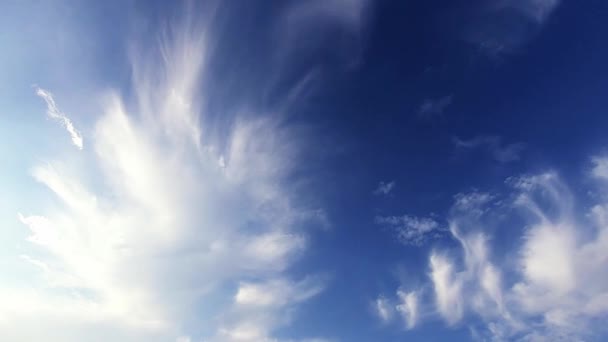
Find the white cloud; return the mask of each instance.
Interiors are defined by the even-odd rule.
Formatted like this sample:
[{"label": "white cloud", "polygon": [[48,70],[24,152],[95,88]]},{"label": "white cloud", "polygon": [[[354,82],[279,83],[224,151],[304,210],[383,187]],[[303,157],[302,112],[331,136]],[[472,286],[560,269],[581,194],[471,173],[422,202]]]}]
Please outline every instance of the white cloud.
[{"label": "white cloud", "polygon": [[396,299],[392,300],[382,295],[377,298],[373,303],[373,310],[377,317],[385,324],[392,322],[396,313],[401,317],[406,329],[412,329],[417,325],[420,315],[419,301],[420,293],[419,291],[406,291],[400,288],[396,293]]},{"label": "white cloud", "polygon": [[520,160],[520,156],[525,147],[524,143],[519,143],[503,144],[501,138],[497,136],[479,136],[466,141],[456,137],[453,140],[455,147],[462,150],[471,150],[479,148],[484,149],[497,161],[501,163],[506,163]]},{"label": "white cloud", "polygon": [[418,295],[415,291],[409,292],[405,292],[400,289],[397,293],[400,302],[397,306],[397,311],[402,315],[407,329],[413,329],[416,325],[418,321],[419,317],[418,299]]},{"label": "white cloud", "polygon": [[375,195],[388,195],[394,188],[396,184],[396,182],[395,181],[385,182],[381,181],[376,188],[373,193]]},{"label": "white cloud", "polygon": [[400,242],[406,245],[421,245],[429,239],[441,236],[442,230],[438,222],[431,218],[404,215],[400,216],[377,216],[374,223],[388,227],[393,231]]},{"label": "white cloud", "polygon": [[441,315],[445,318],[448,323],[453,324],[457,323],[462,317],[464,309],[462,290],[462,282],[455,273],[454,266],[448,258],[438,254],[433,253],[430,258],[430,276],[434,288],[437,308]]},{"label": "white cloud", "polygon": [[35,86],[36,94],[46,102],[47,108],[47,115],[52,119],[59,121],[69,133],[73,144],[82,151],[83,148],[83,139],[81,134],[77,131],[72,122],[66,115],[59,110],[51,93],[48,91]]},{"label": "white cloud", "polygon": [[230,310],[224,315],[222,324],[217,333],[211,340],[220,342],[231,341],[246,341],[250,342],[263,341],[276,341],[270,337],[271,330],[278,322],[283,323],[289,322],[291,318],[288,313],[295,305],[316,295],[323,289],[325,280],[318,277],[310,277],[298,282],[282,279],[274,279],[256,283],[244,282],[240,283],[237,293],[234,297],[233,304]]},{"label": "white cloud", "polygon": [[[139,341],[197,340],[208,337],[220,341],[270,341],[276,328],[290,323],[295,307],[323,290],[324,280],[318,277],[306,277],[299,281],[291,279],[287,271],[292,262],[306,249],[307,239],[302,227],[320,215],[319,210],[300,205],[285,181],[293,168],[300,144],[297,137],[278,117],[237,117],[226,142],[221,143],[201,134],[206,122],[200,110],[204,95],[200,86],[208,57],[205,32],[186,27],[173,31],[162,43],[162,64],[156,64],[146,50],[133,57],[135,102],[129,103],[117,93],[106,94],[104,111],[96,120],[84,164],[73,163],[69,158],[51,161],[34,167],[31,175],[53,195],[47,206],[35,201],[15,216],[29,229],[29,244],[21,257],[23,271],[35,279],[25,287],[0,285],[0,335],[20,340],[41,340],[80,341],[84,339]],[[57,108],[49,92],[40,89],[36,92],[47,101],[50,116],[63,122],[77,147],[82,147],[82,138],[67,118]],[[37,333],[28,331],[35,324]]]},{"label": "white cloud", "polygon": [[374,310],[378,317],[385,323],[389,322],[392,320],[394,312],[394,305],[387,298],[383,296],[379,296],[374,302]]},{"label": "white cloud", "polygon": [[600,179],[608,180],[608,158],[603,158],[597,157],[592,159],[593,164],[594,166],[592,170],[592,175],[597,178]]},{"label": "white cloud", "polygon": [[[566,185],[554,171],[538,175],[510,178],[506,183],[514,188],[512,207],[493,206],[490,195],[476,192],[472,195],[457,195],[449,217],[451,235],[459,244],[460,257],[451,250],[434,250],[429,257],[429,279],[434,291],[434,304],[439,315],[450,325],[461,323],[469,325],[474,335],[480,339],[515,340],[576,340],[595,337],[603,328],[597,324],[608,316],[608,278],[603,270],[608,267],[608,204],[603,202],[592,206],[586,217],[576,212],[575,198]],[[523,227],[507,226],[513,233],[524,232],[515,237],[511,248],[500,251],[494,247],[503,241],[493,241],[486,223],[488,218],[513,216],[513,208],[519,209],[525,222]],[[601,168],[608,159],[601,157],[593,159],[595,167],[591,175],[599,182],[606,182]],[[511,225],[519,220],[508,219],[502,222]]]},{"label": "white cloud", "polygon": [[450,95],[435,99],[425,99],[420,106],[418,110],[418,116],[424,119],[431,119],[435,118],[442,117],[444,112],[452,103],[453,99],[453,95]]}]

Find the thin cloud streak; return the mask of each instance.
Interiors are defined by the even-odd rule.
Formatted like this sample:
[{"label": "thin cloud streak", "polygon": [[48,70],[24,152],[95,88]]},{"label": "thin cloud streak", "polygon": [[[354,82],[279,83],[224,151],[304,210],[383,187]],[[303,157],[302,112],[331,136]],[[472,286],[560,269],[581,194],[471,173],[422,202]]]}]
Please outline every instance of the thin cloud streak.
[{"label": "thin cloud streak", "polygon": [[55,120],[61,123],[63,127],[67,130],[71,138],[72,142],[78,149],[83,150],[83,138],[81,134],[74,126],[72,122],[64,113],[59,110],[51,93],[44,89],[35,86],[36,94],[44,100],[47,106],[47,114],[50,118]]},{"label": "thin cloud streak", "polygon": [[453,143],[456,148],[460,150],[466,150],[485,149],[493,158],[495,160],[500,163],[508,163],[520,160],[521,155],[525,148],[525,144],[521,143],[517,143],[503,144],[501,136],[491,136],[481,135],[468,140],[461,139],[457,137],[453,137]]}]

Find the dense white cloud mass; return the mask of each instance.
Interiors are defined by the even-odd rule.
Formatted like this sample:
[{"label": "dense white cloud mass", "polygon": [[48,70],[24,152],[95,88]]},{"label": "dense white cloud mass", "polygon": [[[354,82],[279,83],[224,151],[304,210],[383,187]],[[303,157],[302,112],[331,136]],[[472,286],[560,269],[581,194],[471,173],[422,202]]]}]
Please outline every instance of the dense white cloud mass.
[{"label": "dense white cloud mass", "polygon": [[[54,196],[49,205],[23,208],[17,217],[29,230],[29,245],[22,256],[24,271],[34,279],[27,287],[0,285],[0,334],[8,340],[105,341],[194,341],[203,338],[219,341],[270,341],[273,330],[290,322],[294,306],[318,294],[324,287],[324,277],[313,276],[292,280],[285,270],[306,247],[307,239],[301,228],[307,221],[314,220],[323,213],[297,203],[285,183],[297,155],[298,139],[276,116],[237,117],[227,140],[220,143],[203,134],[204,118],[199,109],[204,97],[199,86],[204,79],[207,57],[204,32],[187,27],[172,31],[161,44],[161,63],[152,62],[147,50],[133,56],[135,104],[128,104],[117,92],[105,96],[105,111],[96,120],[86,155],[86,164],[71,163],[70,159],[48,160],[32,168],[32,177]],[[82,149],[82,137],[57,107],[49,92],[38,88],[37,93],[47,101],[49,116],[62,121],[76,146]]]},{"label": "dense white cloud mass", "polygon": [[[449,218],[451,236],[458,242],[460,248],[456,250],[432,250],[429,262],[429,277],[433,295],[424,305],[431,307],[450,325],[461,324],[469,325],[474,337],[481,339],[549,340],[562,339],[572,340],[590,338],[604,328],[597,323],[608,316],[608,254],[608,204],[603,202],[592,206],[586,215],[577,214],[576,198],[556,173],[550,172],[539,175],[509,178],[506,183],[513,189],[511,206],[494,206],[495,196],[477,192],[457,195]],[[499,254],[493,246],[501,242],[492,240],[492,231],[485,225],[499,217],[510,225],[518,220],[504,220],[505,216],[513,215],[513,208],[520,212],[527,223],[522,227],[503,227],[514,233],[523,232],[514,248]],[[606,189],[605,167],[608,158],[593,158],[593,167],[591,174],[599,189]],[[412,327],[411,323],[406,320],[406,327]],[[399,298],[405,298],[400,291]]]}]

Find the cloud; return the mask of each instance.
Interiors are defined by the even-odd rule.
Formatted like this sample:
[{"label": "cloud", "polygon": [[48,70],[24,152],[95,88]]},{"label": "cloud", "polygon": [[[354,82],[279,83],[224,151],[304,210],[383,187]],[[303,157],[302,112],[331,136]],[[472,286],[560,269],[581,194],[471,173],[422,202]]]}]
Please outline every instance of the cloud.
[{"label": "cloud", "polygon": [[416,325],[418,321],[419,317],[418,306],[418,295],[415,291],[409,292],[405,292],[400,290],[396,293],[399,299],[399,303],[396,308],[401,315],[405,323],[406,329],[413,329]]},{"label": "cloud", "polygon": [[453,100],[453,95],[450,95],[435,99],[425,99],[420,106],[418,110],[418,116],[423,119],[430,120],[436,118],[441,118],[447,107],[451,105]]},{"label": "cloud", "polygon": [[522,0],[510,1],[502,0],[504,1],[499,1],[494,5],[496,10],[503,10],[511,8],[516,10],[528,17],[540,23],[545,21],[560,3],[560,0]]},{"label": "cloud", "polygon": [[606,158],[597,157],[592,159],[593,167],[592,171],[592,175],[597,178],[600,179],[608,180],[608,159]]},{"label": "cloud", "polygon": [[405,215],[400,216],[377,216],[375,219],[375,223],[390,228],[395,234],[399,242],[408,245],[421,246],[428,238],[436,238],[440,236],[442,230],[438,222],[431,218],[419,217]]},{"label": "cloud", "polygon": [[210,340],[219,342],[230,341],[248,341],[252,342],[269,340],[270,333],[269,328],[277,323],[274,322],[289,321],[289,316],[284,315],[297,304],[314,296],[323,290],[325,281],[318,277],[310,277],[298,282],[282,279],[274,279],[256,283],[244,282],[240,283],[231,309],[223,318],[224,322],[220,328],[216,337]]},{"label": "cloud", "polygon": [[360,63],[365,42],[365,33],[370,14],[371,0],[312,0],[290,2],[282,11],[275,30],[278,44],[276,60],[277,67],[282,71],[278,73],[278,83],[283,82],[287,79],[299,79],[311,81],[310,76],[314,76],[313,81],[321,78],[326,71],[335,68],[341,69],[354,67]]},{"label": "cloud", "polygon": [[377,315],[382,321],[386,323],[391,321],[393,317],[394,313],[394,306],[387,298],[383,296],[379,296],[374,303],[374,310]]},{"label": "cloud", "polygon": [[385,324],[392,322],[395,315],[397,312],[401,317],[406,328],[407,329],[412,329],[417,325],[419,318],[419,299],[420,293],[417,291],[409,291],[409,292],[399,289],[396,293],[396,299],[392,300],[382,295],[380,296],[374,301],[373,306],[374,312],[381,321]]},{"label": "cloud", "polygon": [[[161,56],[156,56],[153,49],[133,50],[133,102],[112,90],[101,97],[105,105],[103,113],[96,118],[84,164],[72,162],[69,156],[55,161],[51,156],[31,170],[32,177],[52,196],[48,206],[36,201],[16,215],[28,230],[28,244],[23,250],[21,270],[32,279],[26,287],[3,284],[0,288],[0,334],[14,340],[56,340],[173,341],[177,340],[258,341],[272,340],[274,330],[291,323],[296,307],[324,290],[325,278],[313,275],[295,279],[288,274],[289,267],[306,250],[308,243],[305,227],[317,223],[320,211],[301,202],[302,189],[295,189],[285,180],[291,176],[301,145],[300,136],[277,116],[235,114],[227,139],[220,141],[202,133],[206,123],[201,104],[204,99],[205,66],[210,57],[205,38],[209,32],[196,27],[173,27],[161,42]],[[56,106],[49,92],[38,88],[37,94],[46,100],[50,117],[62,120],[78,147],[82,147],[82,138]]]},{"label": "cloud", "polygon": [[373,194],[376,195],[388,195],[394,188],[396,184],[396,182],[395,181],[385,182],[381,181],[378,185],[378,187],[374,190]]},{"label": "cloud", "polygon": [[77,131],[72,122],[64,113],[59,110],[57,106],[51,93],[48,91],[35,86],[36,94],[46,102],[47,106],[47,115],[52,119],[59,121],[69,133],[73,144],[79,149],[82,150],[83,148],[83,139],[81,134]]},{"label": "cloud", "polygon": [[501,138],[497,136],[478,136],[469,140],[463,140],[457,137],[453,138],[453,142],[456,148],[463,150],[485,149],[498,163],[507,163],[520,160],[520,156],[526,146],[522,143],[503,144]]},{"label": "cloud", "polygon": [[[576,198],[555,171],[529,176],[513,177],[507,180],[510,190],[511,206],[494,206],[490,195],[476,192],[472,195],[455,196],[455,202],[448,218],[451,236],[459,244],[457,249],[435,249],[429,255],[429,281],[434,293],[434,304],[438,314],[448,325],[467,324],[475,336],[481,339],[512,340],[567,340],[594,339],[605,330],[598,324],[608,316],[608,278],[602,270],[608,268],[608,203],[595,203],[584,213],[577,212],[579,207]],[[591,174],[598,187],[607,184],[602,169],[608,158],[597,157],[592,159],[594,167]],[[488,224],[498,225],[500,229],[508,229],[513,235],[513,241],[493,240],[492,231]],[[504,218],[497,222],[496,217]]]},{"label": "cloud", "polygon": [[506,54],[511,54],[534,38],[541,30],[545,23],[561,2],[557,0],[499,0],[497,1],[478,1],[467,17],[467,22],[464,26],[463,37],[466,41],[474,45],[489,56],[496,57]]}]

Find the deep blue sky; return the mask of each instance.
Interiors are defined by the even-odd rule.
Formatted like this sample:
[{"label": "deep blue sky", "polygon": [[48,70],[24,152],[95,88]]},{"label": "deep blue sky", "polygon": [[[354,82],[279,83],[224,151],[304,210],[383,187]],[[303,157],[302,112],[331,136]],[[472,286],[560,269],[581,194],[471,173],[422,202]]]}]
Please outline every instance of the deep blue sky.
[{"label": "deep blue sky", "polygon": [[[1,166],[0,226],[6,227],[0,236],[0,287],[10,305],[0,311],[0,336],[32,342],[43,336],[72,342],[94,337],[128,341],[335,341],[604,340],[608,333],[601,323],[608,315],[608,150],[608,95],[608,20],[608,3],[601,0],[462,0],[456,1],[316,0],[309,1],[185,2],[4,1],[0,3],[0,102]],[[31,322],[40,322],[40,335],[28,330]]]}]

